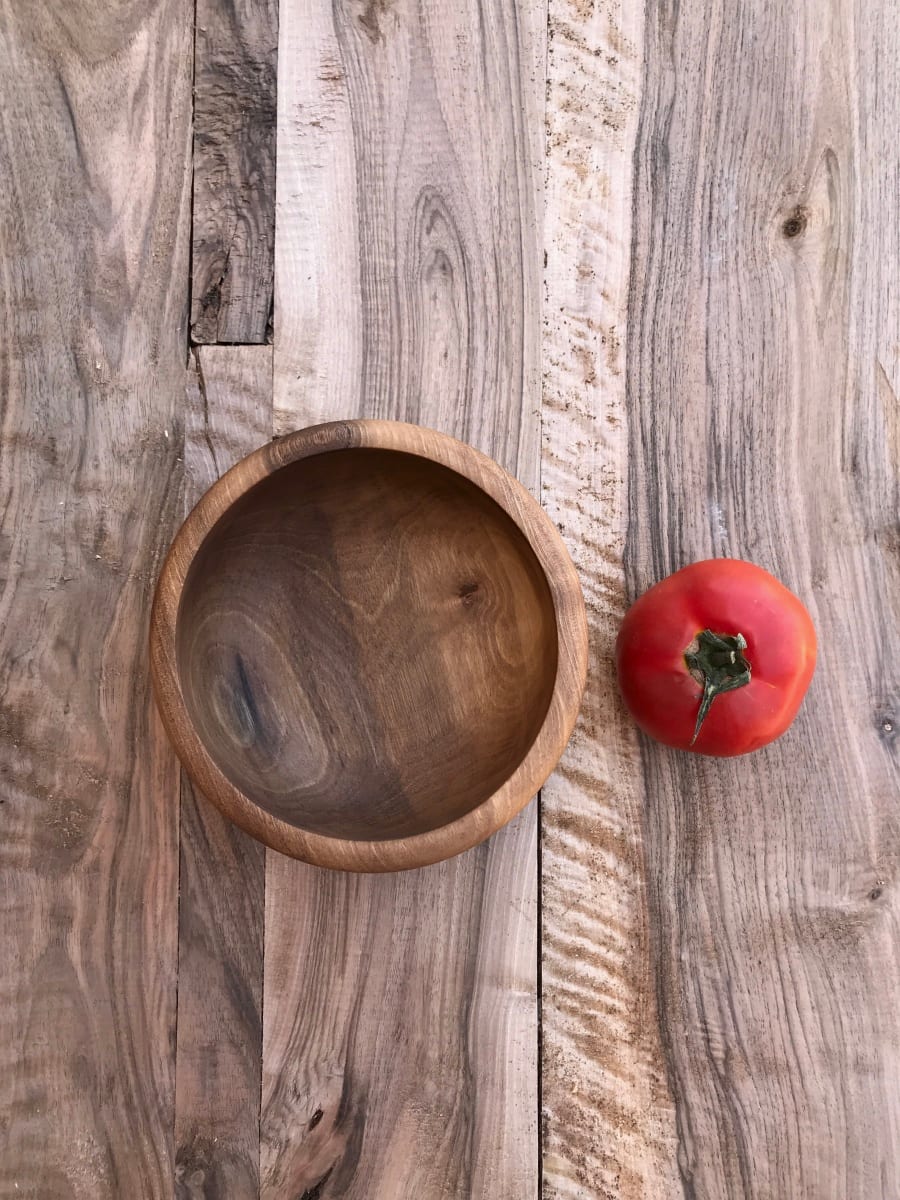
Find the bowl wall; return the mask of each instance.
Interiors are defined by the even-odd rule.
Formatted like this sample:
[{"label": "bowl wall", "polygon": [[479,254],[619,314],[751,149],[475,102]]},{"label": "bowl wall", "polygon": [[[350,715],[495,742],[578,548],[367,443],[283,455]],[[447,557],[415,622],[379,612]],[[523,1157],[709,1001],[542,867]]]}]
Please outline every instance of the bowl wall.
[{"label": "bowl wall", "polygon": [[463,475],[425,457],[393,449],[338,449],[293,461],[254,485],[224,513],[206,536],[187,573],[176,620],[177,677],[189,717],[210,758],[230,783],[269,814],[299,829],[334,838],[373,841],[414,836],[444,826],[479,806],[513,774],[537,736],[550,706],[557,674],[558,640],[553,598],[544,573],[525,535],[498,503]]}]

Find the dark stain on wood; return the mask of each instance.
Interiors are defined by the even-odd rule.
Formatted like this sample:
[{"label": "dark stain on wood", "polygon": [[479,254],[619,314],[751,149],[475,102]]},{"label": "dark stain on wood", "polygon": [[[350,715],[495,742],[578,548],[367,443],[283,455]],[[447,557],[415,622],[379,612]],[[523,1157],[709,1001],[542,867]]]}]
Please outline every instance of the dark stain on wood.
[{"label": "dark stain on wood", "polygon": [[302,1193],[298,1200],[323,1200],[325,1187],[333,1172],[333,1167],[326,1172],[316,1184]]},{"label": "dark stain on wood", "polygon": [[266,732],[260,717],[259,708],[248,678],[247,669],[243,656],[239,653],[234,653],[234,678],[235,684],[230,691],[235,722],[239,735],[239,740],[244,744],[249,742],[264,743]]},{"label": "dark stain on wood", "polygon": [[782,232],[785,238],[793,239],[801,235],[806,228],[808,221],[807,211],[801,206],[797,206],[789,216],[783,223],[782,228]]}]

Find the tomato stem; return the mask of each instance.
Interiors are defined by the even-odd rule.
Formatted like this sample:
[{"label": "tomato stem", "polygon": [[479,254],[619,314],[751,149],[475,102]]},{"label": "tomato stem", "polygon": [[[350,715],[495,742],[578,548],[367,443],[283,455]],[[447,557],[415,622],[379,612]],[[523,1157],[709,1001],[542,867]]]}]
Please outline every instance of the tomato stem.
[{"label": "tomato stem", "polygon": [[714,699],[721,694],[744,686],[751,681],[751,665],[742,653],[748,646],[742,634],[730,635],[714,633],[708,629],[698,634],[695,640],[684,653],[685,660],[690,672],[701,675],[703,683],[703,692],[691,745],[695,743]]}]

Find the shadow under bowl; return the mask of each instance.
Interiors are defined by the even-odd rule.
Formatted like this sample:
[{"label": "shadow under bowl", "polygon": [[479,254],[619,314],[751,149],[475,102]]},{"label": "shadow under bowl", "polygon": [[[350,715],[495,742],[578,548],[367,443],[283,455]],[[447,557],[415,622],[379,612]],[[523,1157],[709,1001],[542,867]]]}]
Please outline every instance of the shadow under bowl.
[{"label": "shadow under bowl", "polygon": [[442,434],[395,422],[349,421],[299,431],[248,456],[211,489],[188,518],[174,543],[159,582],[152,621],[151,658],[159,708],[179,755],[198,786],[228,817],[276,849],[325,867],[385,871],[418,866],[456,854],[493,833],[525,805],[555,765],[578,714],[586,667],[586,624],[577,576],[554,526],[527,492],[492,460]]}]

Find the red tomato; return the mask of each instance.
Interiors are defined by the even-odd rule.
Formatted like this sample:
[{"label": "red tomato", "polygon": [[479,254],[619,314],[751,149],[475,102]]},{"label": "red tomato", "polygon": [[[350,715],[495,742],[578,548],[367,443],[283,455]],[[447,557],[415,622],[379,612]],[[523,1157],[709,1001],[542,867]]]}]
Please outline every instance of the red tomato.
[{"label": "red tomato", "polygon": [[770,574],[754,564],[734,559],[712,559],[685,567],[651,588],[634,603],[625,616],[617,641],[616,660],[619,683],[627,708],[643,731],[667,745],[715,756],[735,756],[754,750],[778,738],[793,721],[813,674],[816,660],[816,634],[809,614],[799,599]]}]

